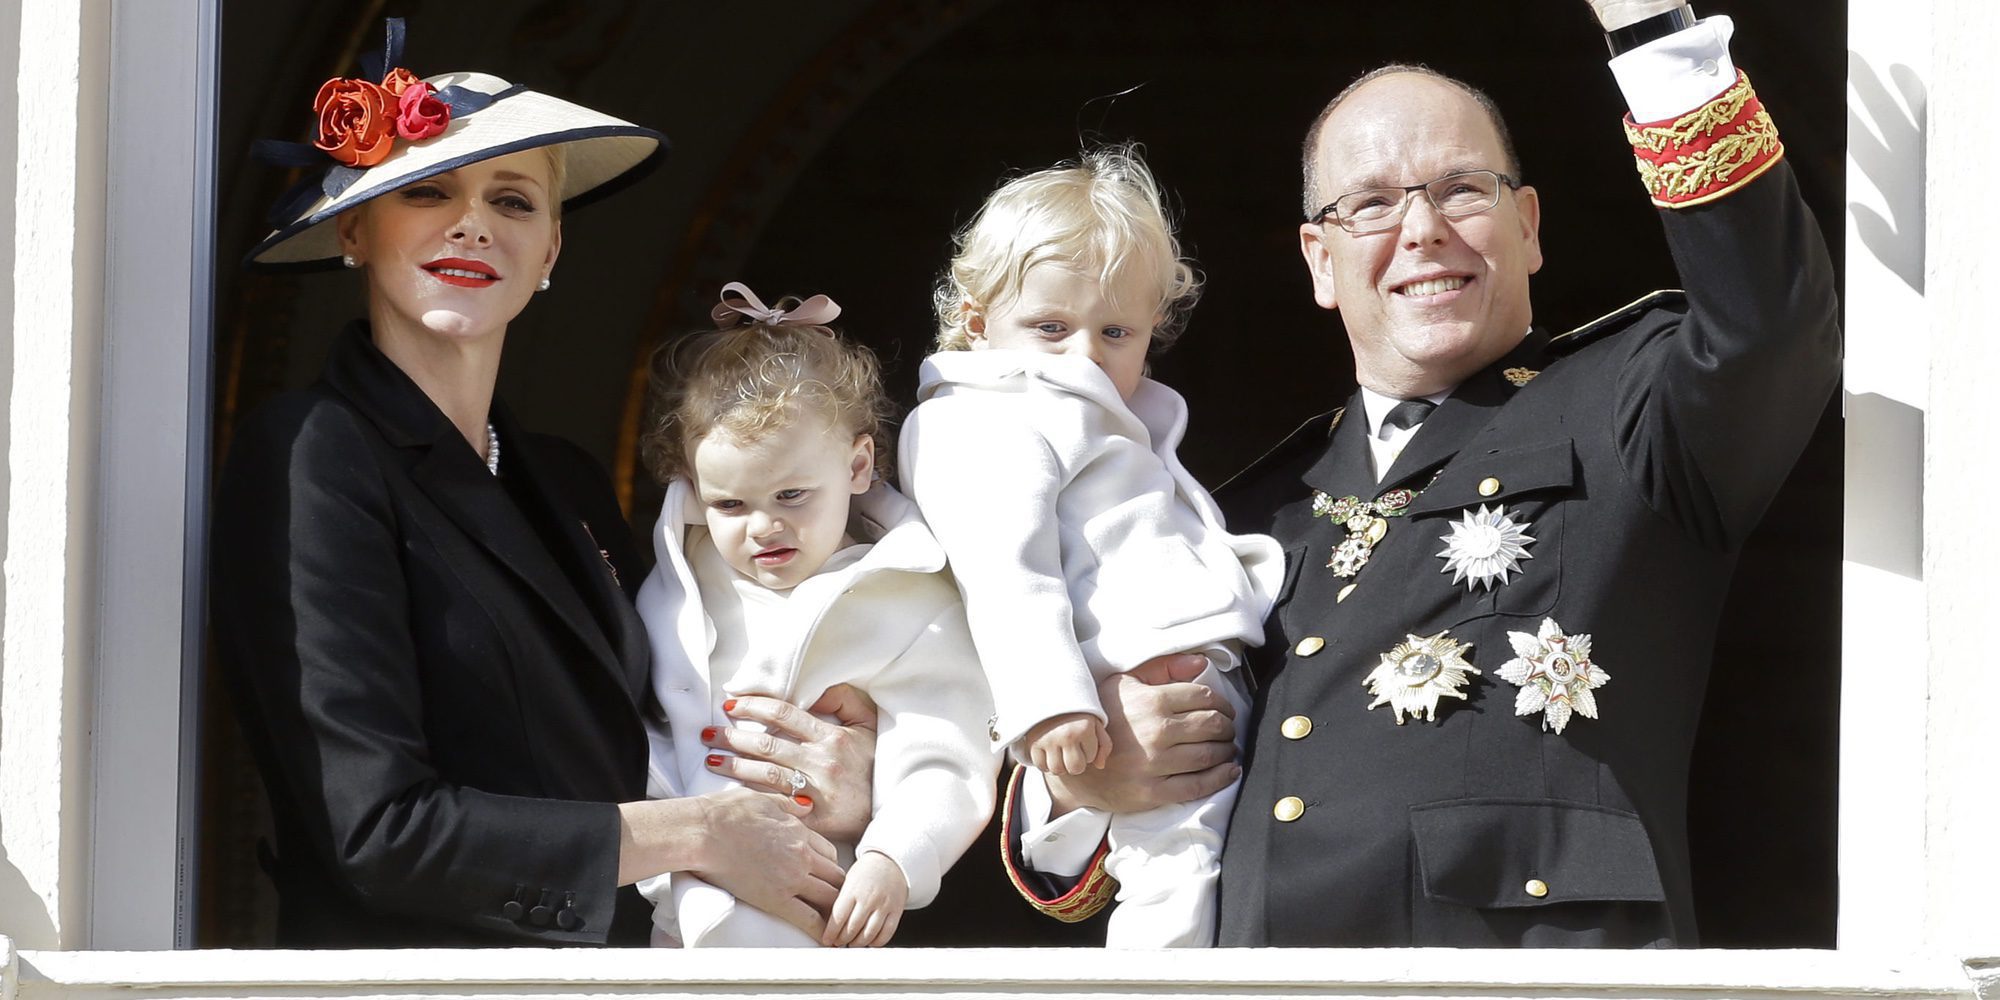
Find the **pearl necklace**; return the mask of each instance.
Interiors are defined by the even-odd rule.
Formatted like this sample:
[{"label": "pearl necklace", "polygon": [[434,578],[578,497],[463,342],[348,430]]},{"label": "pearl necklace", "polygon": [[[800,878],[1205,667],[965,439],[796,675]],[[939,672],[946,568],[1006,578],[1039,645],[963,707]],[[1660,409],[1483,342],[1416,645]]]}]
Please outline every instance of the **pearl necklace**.
[{"label": "pearl necklace", "polygon": [[486,424],[487,448],[485,463],[490,473],[497,476],[500,457],[500,443],[494,427],[490,422]]}]

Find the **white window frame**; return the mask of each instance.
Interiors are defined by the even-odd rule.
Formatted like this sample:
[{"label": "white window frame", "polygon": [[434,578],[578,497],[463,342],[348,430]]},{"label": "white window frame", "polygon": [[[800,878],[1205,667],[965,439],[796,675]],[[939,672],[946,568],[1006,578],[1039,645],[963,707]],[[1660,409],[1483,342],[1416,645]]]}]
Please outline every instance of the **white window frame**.
[{"label": "white window frame", "polygon": [[[125,956],[63,952],[5,953],[0,993],[39,983],[56,993],[138,985],[175,995],[234,995],[261,984],[299,995],[355,995],[397,982],[443,983],[437,993],[475,993],[507,983],[511,992],[635,995],[664,992],[1055,993],[1231,995],[1336,991],[1348,994],[1631,995],[1636,991],[1774,996],[1808,992],[1970,996],[1975,982],[1939,942],[1936,869],[1925,857],[1939,833],[1923,776],[1937,735],[1924,698],[1890,698],[1860,670],[1842,673],[1838,951],[1563,955],[1460,951],[1272,950],[1219,962],[1204,954],[1140,955],[1100,952],[982,950],[815,955],[807,962],[744,962],[713,953],[408,952],[362,964],[334,954],[157,953]],[[158,951],[190,947],[193,915],[179,909],[191,865],[197,786],[194,759],[202,607],[182,595],[203,593],[205,485],[208,481],[219,0],[110,4],[110,136],[105,197],[105,284],[92,796],[86,948]],[[1924,508],[1923,421],[1933,375],[1920,341],[1926,301],[1860,240],[1849,212],[1847,268],[1848,400],[1843,662],[1925,662],[1931,595],[1926,591],[1922,526],[1884,534]],[[1855,68],[1906,66],[1930,80],[1932,12],[1987,0],[1850,0],[1848,36]],[[1864,170],[1850,156],[1849,199],[1885,211],[1923,202],[1925,149],[1891,149],[1890,170]],[[1853,142],[1881,131],[1850,90]],[[1982,965],[1974,978],[1992,988],[1994,971]]]}]

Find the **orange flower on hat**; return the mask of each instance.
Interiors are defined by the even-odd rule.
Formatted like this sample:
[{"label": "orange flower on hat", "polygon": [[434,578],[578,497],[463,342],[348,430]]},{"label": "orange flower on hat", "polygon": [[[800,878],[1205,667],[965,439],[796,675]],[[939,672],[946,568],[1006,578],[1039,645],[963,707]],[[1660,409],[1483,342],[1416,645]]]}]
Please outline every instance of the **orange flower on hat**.
[{"label": "orange flower on hat", "polygon": [[392,99],[400,99],[405,89],[412,85],[422,84],[421,80],[410,71],[402,67],[398,67],[389,71],[382,81],[381,86]]},{"label": "orange flower on hat", "polygon": [[354,167],[369,167],[381,162],[392,150],[395,131],[390,97],[382,87],[364,80],[349,78],[335,78],[324,83],[313,101],[319,129],[313,145],[343,164]]}]

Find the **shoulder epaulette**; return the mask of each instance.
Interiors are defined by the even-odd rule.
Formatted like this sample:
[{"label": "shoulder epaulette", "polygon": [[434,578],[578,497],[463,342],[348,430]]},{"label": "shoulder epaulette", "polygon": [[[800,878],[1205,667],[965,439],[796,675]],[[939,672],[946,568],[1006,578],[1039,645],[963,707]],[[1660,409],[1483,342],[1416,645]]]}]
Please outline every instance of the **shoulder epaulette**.
[{"label": "shoulder epaulette", "polygon": [[1679,289],[1666,289],[1655,291],[1583,325],[1551,339],[1548,348],[1559,353],[1566,353],[1621,328],[1624,324],[1644,313],[1656,309],[1680,309],[1685,305],[1686,293]]},{"label": "shoulder epaulette", "polygon": [[1271,463],[1282,460],[1303,445],[1313,442],[1324,442],[1337,427],[1344,413],[1344,406],[1319,414],[1305,421],[1278,443],[1247,465],[1226,479],[1211,492],[1219,492],[1241,479],[1261,470]]}]

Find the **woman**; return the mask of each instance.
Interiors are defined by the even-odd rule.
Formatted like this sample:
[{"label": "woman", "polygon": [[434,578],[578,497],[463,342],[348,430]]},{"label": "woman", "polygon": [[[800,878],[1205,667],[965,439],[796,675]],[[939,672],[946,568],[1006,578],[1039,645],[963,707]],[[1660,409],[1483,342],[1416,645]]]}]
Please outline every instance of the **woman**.
[{"label": "woman", "polygon": [[[561,249],[561,206],[658,156],[658,133],[477,73],[418,79],[401,67],[362,78],[329,81],[315,101],[321,128],[311,154],[328,166],[250,257],[258,265],[338,260],[366,277],[369,317],[344,331],[315,386],[274,399],[239,426],[215,502],[212,606],[218,654],[272,802],[277,856],[264,859],[280,890],[279,944],[289,946],[412,946],[646,942],[649,910],[629,884],[664,871],[691,871],[817,934],[843,878],[828,840],[805,825],[806,800],[745,790],[699,798],[645,801],[648,646],[629,599],[644,571],[602,470],[575,445],[522,430],[493,394],[507,325],[549,281]],[[762,759],[721,765],[772,789],[802,771],[820,801],[821,825],[866,821],[869,738],[792,713],[781,738],[749,747]],[[737,715],[772,717],[780,706],[747,698]],[[395,66],[401,27],[392,21],[384,66]],[[744,739],[726,731],[712,741],[727,750]]]}]

